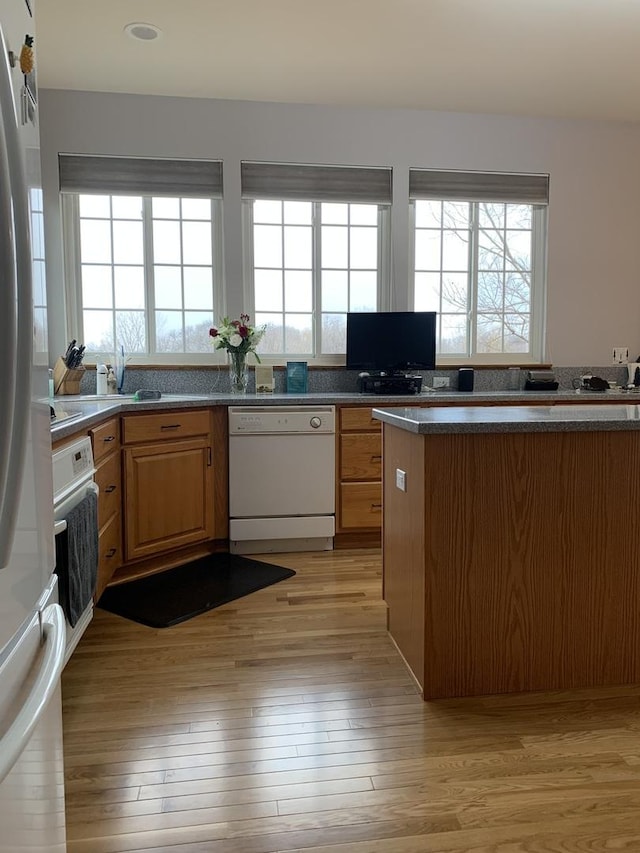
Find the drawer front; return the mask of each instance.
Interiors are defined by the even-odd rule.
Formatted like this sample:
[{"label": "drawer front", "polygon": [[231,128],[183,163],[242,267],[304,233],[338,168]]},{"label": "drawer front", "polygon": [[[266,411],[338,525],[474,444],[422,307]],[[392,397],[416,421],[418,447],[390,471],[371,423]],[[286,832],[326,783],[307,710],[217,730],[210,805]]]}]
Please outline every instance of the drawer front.
[{"label": "drawer front", "polygon": [[120,448],[119,425],[117,418],[113,418],[96,427],[89,430],[89,434],[92,441],[94,461],[96,463],[105,457],[110,453]]},{"label": "drawer front", "polygon": [[340,421],[341,431],[381,431],[381,421],[374,419],[371,417],[372,407],[360,407],[356,408],[346,407],[342,407],[340,411]]},{"label": "drawer front", "polygon": [[95,480],[99,488],[98,509],[98,517],[99,529],[101,529],[111,517],[120,512],[122,495],[120,454],[116,453],[99,463],[96,469]]},{"label": "drawer front", "polygon": [[340,442],[340,480],[380,480],[382,475],[381,465],[382,457],[381,435],[377,433],[363,433],[359,434],[346,434],[341,436]]},{"label": "drawer front", "polygon": [[358,528],[380,528],[382,524],[382,485],[378,482],[372,483],[342,483],[340,489],[341,496],[340,525],[341,529]]},{"label": "drawer front", "polygon": [[122,417],[123,443],[128,444],[162,440],[173,440],[177,438],[207,435],[210,430],[210,420],[208,411],[187,411],[183,409],[176,409],[170,412],[145,415],[131,415]]},{"label": "drawer front", "polygon": [[99,553],[98,576],[94,600],[98,600],[102,592],[114,574],[122,565],[121,516],[116,514],[102,531],[99,538]]}]

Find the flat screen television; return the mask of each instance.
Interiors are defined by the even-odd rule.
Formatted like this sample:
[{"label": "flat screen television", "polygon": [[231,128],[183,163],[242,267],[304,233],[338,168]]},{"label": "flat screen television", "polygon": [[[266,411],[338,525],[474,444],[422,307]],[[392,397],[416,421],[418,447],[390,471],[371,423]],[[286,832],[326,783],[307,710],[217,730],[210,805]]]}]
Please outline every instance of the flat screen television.
[{"label": "flat screen television", "polygon": [[346,368],[364,371],[399,373],[415,370],[434,370],[436,365],[436,312],[377,312],[373,313],[348,313],[346,327]]}]

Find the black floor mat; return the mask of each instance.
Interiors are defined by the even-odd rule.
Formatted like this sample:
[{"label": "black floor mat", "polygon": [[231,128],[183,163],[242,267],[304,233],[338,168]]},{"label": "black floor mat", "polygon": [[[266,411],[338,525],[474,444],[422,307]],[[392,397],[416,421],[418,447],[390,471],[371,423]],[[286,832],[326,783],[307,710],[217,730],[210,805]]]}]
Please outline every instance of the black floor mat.
[{"label": "black floor mat", "polygon": [[160,628],[172,626],[209,610],[297,574],[293,570],[236,555],[222,553],[212,555],[181,566],[136,580],[107,588],[99,600],[97,606],[110,612],[151,627]]}]

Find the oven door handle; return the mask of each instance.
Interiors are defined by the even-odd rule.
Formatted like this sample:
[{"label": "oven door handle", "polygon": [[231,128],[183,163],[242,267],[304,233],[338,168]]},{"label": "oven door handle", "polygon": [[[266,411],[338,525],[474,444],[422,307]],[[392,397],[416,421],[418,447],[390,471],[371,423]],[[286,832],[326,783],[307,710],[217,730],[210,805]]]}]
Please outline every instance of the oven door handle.
[{"label": "oven door handle", "polygon": [[[57,536],[67,529],[67,520],[64,518],[54,522],[54,536]],[[99,486],[93,481],[88,483],[83,496],[84,497],[91,492],[99,496]]]}]

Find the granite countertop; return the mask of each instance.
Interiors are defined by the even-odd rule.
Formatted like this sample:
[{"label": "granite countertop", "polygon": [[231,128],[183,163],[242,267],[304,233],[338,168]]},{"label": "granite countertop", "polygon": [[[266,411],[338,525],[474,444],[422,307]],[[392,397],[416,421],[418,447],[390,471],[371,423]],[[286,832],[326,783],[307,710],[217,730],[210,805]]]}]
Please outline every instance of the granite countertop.
[{"label": "granite countertop", "polygon": [[458,392],[451,390],[439,391],[425,391],[418,395],[379,395],[348,392],[331,392],[298,394],[248,394],[240,396],[228,393],[207,395],[187,394],[165,394],[158,400],[137,402],[132,395],[105,397],[70,395],[56,397],[54,404],[55,410],[71,416],[52,423],[52,440],[57,441],[84,430],[110,416],[128,412],[151,411],[162,409],[193,408],[212,406],[253,406],[335,404],[371,405],[377,408],[387,406],[406,406],[412,402],[471,405],[475,402],[490,403],[525,403],[529,401],[551,401],[558,402],[575,400],[577,395],[596,401],[635,403],[640,401],[640,392],[608,391],[604,392],[564,391],[560,390],[552,392],[498,391]]},{"label": "granite countertop", "polygon": [[463,406],[424,408],[411,407],[392,409],[374,408],[373,416],[385,423],[418,434],[506,433],[540,432],[613,431],[640,430],[640,407],[636,404],[621,405],[616,403],[609,406],[576,404],[572,405],[534,406],[513,405],[489,407],[481,406]]}]

